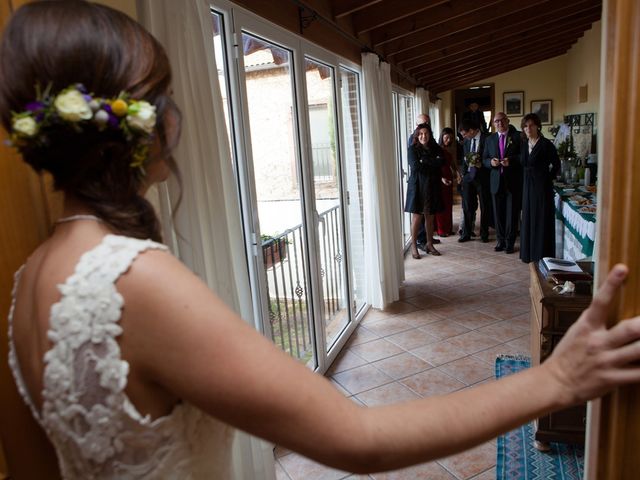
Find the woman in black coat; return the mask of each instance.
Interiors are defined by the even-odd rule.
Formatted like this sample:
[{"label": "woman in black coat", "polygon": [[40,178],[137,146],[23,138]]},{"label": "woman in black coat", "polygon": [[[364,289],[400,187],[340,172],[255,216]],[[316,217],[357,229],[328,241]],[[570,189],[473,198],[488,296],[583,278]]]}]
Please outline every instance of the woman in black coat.
[{"label": "woman in black coat", "polygon": [[520,243],[520,259],[526,263],[539,260],[544,257],[555,257],[555,212],[553,182],[560,167],[560,161],[555,146],[541,134],[541,123],[539,117],[532,113],[524,116],[521,125],[524,140],[521,150],[521,162],[524,172],[524,179],[521,234]]},{"label": "woman in black coat", "polygon": [[405,208],[405,212],[412,213],[411,230],[412,238],[411,251],[413,258],[420,259],[416,241],[423,215],[425,223],[426,237],[426,252],[433,255],[440,255],[433,245],[434,215],[443,210],[441,194],[441,168],[444,161],[442,149],[435,140],[430,126],[426,123],[418,125],[413,136],[413,142],[408,148],[408,161],[411,172],[408,181]]}]

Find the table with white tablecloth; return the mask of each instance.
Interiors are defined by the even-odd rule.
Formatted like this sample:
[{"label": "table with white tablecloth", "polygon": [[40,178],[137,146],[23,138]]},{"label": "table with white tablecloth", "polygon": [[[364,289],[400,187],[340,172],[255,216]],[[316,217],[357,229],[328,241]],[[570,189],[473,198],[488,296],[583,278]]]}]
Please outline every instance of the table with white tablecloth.
[{"label": "table with white tablecloth", "polygon": [[592,193],[575,186],[555,186],[556,240],[556,256],[567,259],[580,260],[593,255],[596,235],[596,213],[586,213],[579,210],[584,210],[584,205],[575,204],[570,198],[575,194],[583,195],[587,198],[594,197]]}]

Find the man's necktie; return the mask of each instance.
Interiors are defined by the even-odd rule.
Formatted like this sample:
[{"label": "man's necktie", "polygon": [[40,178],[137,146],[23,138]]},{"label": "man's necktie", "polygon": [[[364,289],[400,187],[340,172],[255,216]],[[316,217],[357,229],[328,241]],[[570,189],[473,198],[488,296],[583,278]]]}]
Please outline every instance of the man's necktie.
[{"label": "man's necktie", "polygon": [[[499,141],[500,159],[504,159],[505,153],[505,141],[506,135],[504,134],[499,134]],[[502,175],[503,171],[503,167],[501,164],[500,168],[500,172]]]},{"label": "man's necktie", "polygon": [[472,141],[471,152],[474,153],[476,152],[476,138],[473,138]]}]

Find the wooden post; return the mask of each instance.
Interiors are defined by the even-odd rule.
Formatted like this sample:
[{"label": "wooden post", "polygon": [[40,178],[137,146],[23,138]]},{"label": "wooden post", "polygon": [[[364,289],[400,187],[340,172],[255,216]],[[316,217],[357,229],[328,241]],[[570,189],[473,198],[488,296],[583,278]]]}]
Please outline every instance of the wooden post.
[{"label": "wooden post", "polygon": [[[605,0],[603,13],[604,45],[603,81],[601,93],[598,198],[599,196],[597,279],[599,284],[613,265],[621,261],[629,266],[630,274],[610,319],[611,323],[640,314],[640,256],[637,251],[640,244],[640,138],[638,134],[640,125],[640,3],[636,0]],[[590,479],[606,480],[611,479],[637,479],[640,468],[640,455],[636,452],[640,440],[640,384],[618,389],[595,404],[590,420],[591,424],[587,474]]]}]

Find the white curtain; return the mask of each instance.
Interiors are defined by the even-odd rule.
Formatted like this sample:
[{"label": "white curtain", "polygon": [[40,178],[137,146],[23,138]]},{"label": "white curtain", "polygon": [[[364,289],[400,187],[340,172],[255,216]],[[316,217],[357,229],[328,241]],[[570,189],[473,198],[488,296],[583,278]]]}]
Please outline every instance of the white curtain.
[{"label": "white curtain", "polygon": [[[363,191],[365,219],[365,255],[366,301],[376,308],[383,308],[388,304],[399,299],[399,287],[404,278],[404,269],[400,203],[398,170],[395,160],[395,145],[393,121],[392,92],[389,63],[380,62],[377,55],[365,52],[362,57],[363,105],[365,124],[363,139]],[[403,146],[407,140],[401,139]]]},{"label": "white curtain", "polygon": [[[183,131],[181,141],[174,154],[183,176],[182,203],[172,217],[179,188],[174,180],[159,190],[159,202],[166,238],[176,255],[214,290],[218,296],[250,323],[254,325],[237,190],[223,112],[223,106],[217,75],[213,42],[213,26],[209,2],[202,0],[138,0],[139,19],[165,47],[172,66],[174,98],[183,112]],[[275,479],[272,445],[238,432],[234,446],[234,472],[237,479]]]},{"label": "white curtain", "polygon": [[416,112],[416,116],[422,113],[426,114],[430,116],[429,110],[430,106],[429,97],[428,91],[421,87],[417,87],[415,93]]},{"label": "white curtain", "polygon": [[435,138],[438,140],[441,131],[443,127],[442,126],[441,107],[440,109],[441,100],[437,100],[436,103],[429,103],[429,115],[431,119],[431,123]]},{"label": "white curtain", "polygon": [[416,106],[416,116],[421,113],[424,113],[430,116],[432,131],[437,142],[442,128],[441,107],[440,109],[441,101],[440,99],[435,103],[431,103],[429,91],[421,87],[417,87],[415,92]]}]

